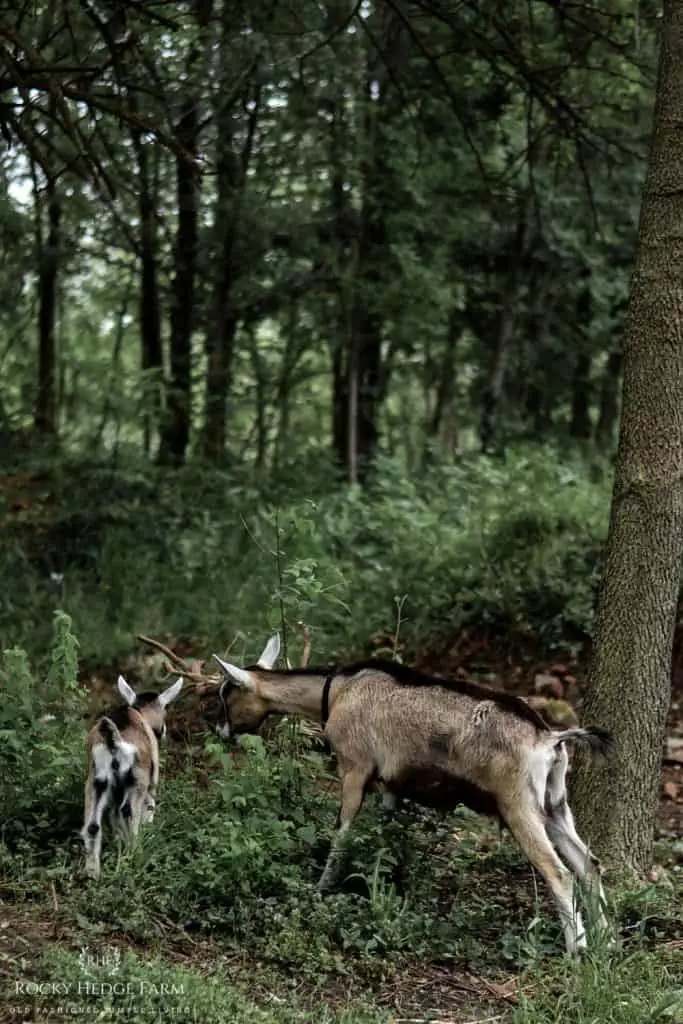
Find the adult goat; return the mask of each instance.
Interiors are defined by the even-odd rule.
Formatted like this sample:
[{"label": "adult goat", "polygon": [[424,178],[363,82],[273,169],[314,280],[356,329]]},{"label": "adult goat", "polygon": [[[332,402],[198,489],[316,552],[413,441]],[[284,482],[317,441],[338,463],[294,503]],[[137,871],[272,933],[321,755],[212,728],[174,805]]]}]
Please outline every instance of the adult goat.
[{"label": "adult goat", "polygon": [[271,671],[280,648],[277,634],[270,640],[258,664],[244,669],[216,658],[226,677],[219,692],[223,716],[215,731],[226,740],[240,733],[257,731],[264,719],[271,714],[295,714],[320,722],[337,759],[341,783],[341,804],[336,833],[320,883],[322,890],[331,885],[337,874],[345,837],[373,782],[381,787],[385,806],[392,808],[400,797],[443,808],[464,804],[479,812],[497,814],[511,831],[529,860],[545,879],[555,899],[569,953],[587,946],[584,925],[574,900],[574,876],[586,882],[596,902],[600,926],[607,929],[600,864],[577,833],[566,795],[567,743],[585,744],[598,758],[611,754],[614,740],[606,730],[596,727],[552,730],[532,707],[513,695],[467,681],[436,679],[394,662],[371,660],[333,669],[312,668]]}]

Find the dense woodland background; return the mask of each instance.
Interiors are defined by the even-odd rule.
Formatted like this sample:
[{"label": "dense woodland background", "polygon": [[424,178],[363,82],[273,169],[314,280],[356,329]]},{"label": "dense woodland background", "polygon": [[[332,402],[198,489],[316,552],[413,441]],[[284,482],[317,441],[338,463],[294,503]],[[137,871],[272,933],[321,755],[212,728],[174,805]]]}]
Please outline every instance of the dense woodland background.
[{"label": "dense woodland background", "polygon": [[351,479],[362,478],[378,451],[396,456],[410,469],[477,445],[493,451],[514,440],[576,439],[610,451],[618,413],[620,344],[653,99],[657,5],[439,2],[245,4],[207,0],[177,4],[63,0],[55,5],[25,4],[3,28],[0,118],[5,142],[1,179],[2,291],[0,414],[4,431],[29,427],[94,455],[123,449],[176,465],[190,457],[267,468],[309,455],[332,454]]},{"label": "dense woodland background", "polygon": [[[677,632],[653,868],[648,883],[610,888],[618,952],[598,948],[584,963],[567,965],[544,892],[498,829],[459,811],[448,822],[409,815],[387,833],[373,804],[364,811],[348,855],[348,878],[327,901],[312,894],[337,805],[326,752],[287,722],[237,754],[208,737],[200,703],[189,685],[172,711],[159,814],[132,855],[108,849],[96,894],[80,877],[84,722],[112,701],[113,683],[120,670],[138,688],[160,687],[169,666],[134,639],[156,636],[192,664],[229,649],[235,663],[248,663],[279,628],[295,664],[302,654],[303,622],[312,630],[312,663],[355,659],[371,651],[515,690],[566,699],[580,714],[605,554],[622,387],[622,347],[647,158],[662,24],[659,4],[618,0],[18,0],[0,19],[0,1020],[17,978],[82,979],[85,976],[149,989],[126,1002],[88,1002],[103,1020],[123,1010],[145,1024],[168,1019],[168,1000],[151,990],[161,980],[183,986],[188,1007],[173,1019],[230,1024],[639,1024],[680,1019],[683,630]],[[625,744],[627,770],[639,764],[638,735]],[[651,806],[639,844],[652,862]]]}]

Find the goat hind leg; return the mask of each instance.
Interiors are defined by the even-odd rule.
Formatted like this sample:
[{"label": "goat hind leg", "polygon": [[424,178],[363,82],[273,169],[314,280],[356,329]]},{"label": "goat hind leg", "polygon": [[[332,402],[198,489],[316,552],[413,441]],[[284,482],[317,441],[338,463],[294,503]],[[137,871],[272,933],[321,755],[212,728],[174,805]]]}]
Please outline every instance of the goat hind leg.
[{"label": "goat hind leg", "polygon": [[577,878],[586,884],[591,911],[601,931],[609,936],[609,924],[605,914],[606,901],[601,876],[602,870],[599,860],[594,856],[578,834],[572,813],[567,801],[566,782],[567,758],[565,753],[552,768],[548,778],[546,798],[546,808],[548,812],[546,823],[546,831],[551,841],[560,855]]},{"label": "goat hind leg", "polygon": [[567,950],[571,955],[586,947],[586,938],[581,915],[575,905],[573,879],[571,873],[560,859],[546,833],[544,823],[540,813],[530,801],[501,808],[501,812],[508,826],[531,863],[543,876],[554,897],[563,928]]},{"label": "goat hind leg", "polygon": [[85,797],[84,824],[80,834],[84,843],[86,858],[85,867],[87,874],[95,878],[99,877],[101,867],[102,821],[104,812],[108,802],[110,789],[108,778],[96,777],[91,782],[86,784]]},{"label": "goat hind leg", "polygon": [[552,808],[546,824],[546,831],[551,841],[577,878],[586,883],[590,908],[600,929],[605,935],[609,935],[609,924],[605,912],[606,900],[601,877],[601,867],[597,858],[593,855],[576,830],[572,813],[565,799],[557,806]]},{"label": "goat hind leg", "polygon": [[337,877],[343,853],[344,843],[352,822],[362,805],[367,785],[373,775],[373,767],[353,767],[343,775],[342,782],[341,807],[339,813],[337,831],[331,847],[323,873],[318,884],[319,891],[323,891],[330,888]]}]

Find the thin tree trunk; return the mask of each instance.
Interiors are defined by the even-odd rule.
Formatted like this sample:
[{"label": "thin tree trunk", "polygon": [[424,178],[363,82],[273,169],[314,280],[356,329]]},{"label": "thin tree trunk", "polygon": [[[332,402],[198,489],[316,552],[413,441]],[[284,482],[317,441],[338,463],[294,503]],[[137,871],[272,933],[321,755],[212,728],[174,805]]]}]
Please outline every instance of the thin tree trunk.
[{"label": "thin tree trunk", "polygon": [[493,364],[488,383],[483,395],[480,418],[479,433],[482,452],[489,453],[496,449],[499,438],[499,413],[510,347],[514,337],[517,314],[517,274],[514,272],[512,281],[505,290],[502,302]]},{"label": "thin tree trunk", "polygon": [[[41,243],[39,247],[38,297],[39,305],[38,328],[38,387],[34,418],[34,425],[41,434],[55,436],[57,431],[56,325],[57,289],[59,265],[61,207],[54,176],[47,175],[45,190],[47,198],[47,235],[43,242],[41,230],[38,236]],[[37,215],[41,217],[40,207]]]},{"label": "thin tree trunk", "polygon": [[267,448],[266,383],[264,368],[258,349],[258,342],[252,329],[250,340],[250,352],[256,388],[256,413],[255,417],[257,452],[256,450],[255,469],[260,470],[266,465]]},{"label": "thin tree trunk", "polygon": [[[206,336],[207,367],[203,453],[210,462],[218,463],[224,455],[227,435],[227,401],[231,380],[235,341],[239,320],[234,301],[234,290],[237,279],[248,271],[236,261],[235,248],[247,182],[247,173],[251,159],[261,105],[261,86],[257,84],[253,90],[251,110],[247,124],[246,139],[241,152],[234,152],[233,105],[225,103],[225,97],[219,97],[215,116],[218,127],[217,190],[214,221],[216,239],[216,273],[213,296],[213,317]],[[224,23],[223,46],[227,55],[233,37],[234,25],[227,10]]]},{"label": "thin tree trunk", "polygon": [[290,298],[288,311],[284,353],[278,381],[277,398],[278,422],[274,456],[274,463],[276,467],[283,459],[287,450],[289,426],[291,380],[294,368],[299,358],[297,340],[298,316],[298,303],[294,298]]},{"label": "thin tree trunk", "polygon": [[605,569],[599,604],[595,645],[584,710],[584,719],[612,729],[616,739],[616,754],[610,766],[598,771],[579,759],[574,776],[575,807],[580,822],[597,853],[621,873],[645,872],[652,862],[654,825],[660,795],[662,750],[671,692],[670,674],[683,548],[683,250],[683,134],[679,112],[683,109],[683,1],[664,0],[662,43],[649,165],[642,201],[636,259],[624,340],[624,374],[622,416]]},{"label": "thin tree trunk", "polygon": [[[444,348],[438,370],[438,377],[433,409],[427,427],[423,459],[425,464],[429,461],[431,452],[441,438],[445,421],[451,411],[456,389],[456,353],[462,329],[462,312],[454,307],[449,314]],[[455,415],[450,418],[451,442],[455,436],[457,445],[457,430],[455,426]]]},{"label": "thin tree trunk", "polygon": [[[109,379],[106,387],[101,417],[92,442],[92,449],[97,453],[102,445],[105,432],[113,409],[112,394],[116,392],[118,382],[120,378],[120,360],[125,330],[125,323],[134,283],[131,279],[122,298],[121,305],[116,315],[116,326]],[[120,416],[118,416],[116,422],[118,436]]]},{"label": "thin tree trunk", "polygon": [[440,378],[437,384],[435,403],[430,425],[430,436],[436,440],[440,435],[444,418],[451,406],[455,395],[456,375],[456,356],[458,343],[461,333],[461,325],[462,315],[460,309],[454,309],[449,313],[446,343],[440,368]]},{"label": "thin tree trunk", "polygon": [[137,157],[139,186],[138,209],[140,221],[140,269],[139,314],[141,365],[143,376],[143,449],[148,456],[151,448],[153,427],[158,427],[161,420],[161,391],[163,372],[163,358],[160,304],[157,274],[157,216],[156,203],[149,170],[149,156],[147,147],[139,132],[133,132],[133,142]]},{"label": "thin tree trunk", "polygon": [[569,431],[570,436],[578,440],[588,440],[592,435],[592,426],[590,418],[590,406],[591,402],[590,383],[591,360],[590,356],[584,353],[579,353],[576,359],[572,381],[571,416]]},{"label": "thin tree trunk", "polygon": [[[174,274],[171,293],[170,334],[170,379],[167,390],[166,410],[162,425],[159,459],[163,464],[180,465],[184,462],[190,434],[191,402],[191,339],[193,323],[197,236],[197,184],[195,167],[185,156],[178,155],[176,159],[176,185],[178,217],[174,257]],[[175,136],[187,152],[195,156],[197,147],[198,115],[195,97],[191,97],[185,103]]]},{"label": "thin tree trunk", "polygon": [[203,31],[211,14],[212,0],[195,0],[194,7],[199,36],[188,58],[188,93],[182,104],[180,117],[175,130],[176,139],[183,151],[176,156],[176,188],[178,217],[174,253],[174,274],[171,290],[170,333],[170,371],[165,414],[162,425],[159,461],[165,464],[178,466],[184,462],[190,436],[191,410],[191,347],[193,323],[198,231],[198,176],[195,163],[198,152],[200,94],[194,80],[197,74],[197,67],[204,50]]},{"label": "thin tree trunk", "polygon": [[603,375],[601,384],[599,414],[595,432],[595,439],[598,446],[603,449],[609,448],[613,444],[618,415],[619,389],[622,361],[622,354],[620,350],[610,352]]},{"label": "thin tree trunk", "polygon": [[349,387],[349,445],[348,465],[350,481],[363,483],[373,463],[379,438],[379,415],[388,383],[389,369],[382,362],[382,341],[385,317],[384,290],[390,258],[387,223],[394,174],[387,128],[397,108],[387,64],[397,61],[402,25],[386,4],[378,4],[375,11],[377,37],[381,40],[381,56],[374,48],[368,58],[363,102],[364,120],[363,156],[361,160],[362,196],[350,322]]},{"label": "thin tree trunk", "polygon": [[335,280],[333,322],[331,326],[332,346],[332,439],[333,453],[339,466],[344,468],[348,479],[350,475],[349,456],[349,354],[351,341],[349,284],[356,247],[351,230],[352,212],[349,195],[345,188],[346,163],[349,144],[345,114],[345,101],[343,88],[339,85],[331,105],[330,133],[329,138],[330,200],[333,225],[333,253]]}]

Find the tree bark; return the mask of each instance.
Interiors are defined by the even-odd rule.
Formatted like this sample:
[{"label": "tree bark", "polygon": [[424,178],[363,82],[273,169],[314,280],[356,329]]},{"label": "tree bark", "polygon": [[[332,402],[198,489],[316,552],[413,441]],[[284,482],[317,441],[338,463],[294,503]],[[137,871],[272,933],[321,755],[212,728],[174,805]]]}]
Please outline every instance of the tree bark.
[{"label": "tree bark", "polygon": [[604,769],[591,768],[578,758],[573,787],[578,818],[597,854],[620,873],[645,872],[652,862],[654,826],[660,791],[662,749],[671,691],[670,673],[683,547],[683,245],[683,129],[680,112],[683,107],[683,0],[664,0],[661,51],[649,165],[643,194],[635,265],[624,342],[623,405],[611,515],[594,650],[584,711],[586,721],[603,725],[614,731],[617,747],[613,763]]}]

